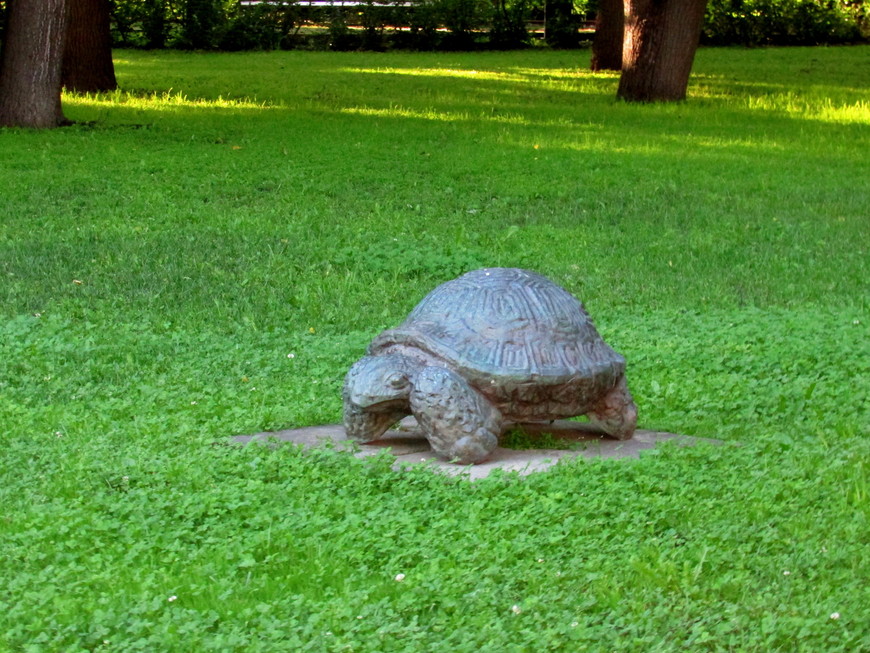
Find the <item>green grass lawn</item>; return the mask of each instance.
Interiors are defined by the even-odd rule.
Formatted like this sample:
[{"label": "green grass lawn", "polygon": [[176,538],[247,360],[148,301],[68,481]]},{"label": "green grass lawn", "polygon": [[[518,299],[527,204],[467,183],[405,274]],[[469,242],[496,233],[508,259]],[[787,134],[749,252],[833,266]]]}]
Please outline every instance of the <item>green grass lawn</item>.
[{"label": "green grass lawn", "polygon": [[[870,651],[870,419],[870,308],[870,47],[700,50],[686,104],[639,106],[615,102],[617,75],[588,73],[588,53],[537,51],[485,54],[191,53],[117,51],[118,94],[63,97],[67,116],[82,123],[59,131],[0,131],[0,651],[807,651]],[[474,483],[421,471],[393,473],[388,456],[362,462],[339,452],[223,446],[233,434],[339,421],[342,376],[376,333],[399,322],[430,288],[471,268],[497,265],[533,268],[583,299],[605,338],[626,357],[642,426],[723,439],[726,447],[662,448],[636,461],[572,462],[526,478],[505,474]]]}]

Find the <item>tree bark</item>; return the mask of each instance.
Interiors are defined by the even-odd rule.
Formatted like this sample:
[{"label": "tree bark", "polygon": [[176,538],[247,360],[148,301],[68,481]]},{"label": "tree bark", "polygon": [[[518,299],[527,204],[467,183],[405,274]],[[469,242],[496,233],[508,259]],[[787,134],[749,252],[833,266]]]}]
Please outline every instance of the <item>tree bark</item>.
[{"label": "tree bark", "polygon": [[9,5],[9,13],[5,40],[0,58],[0,126],[13,126],[43,128],[57,127],[68,122],[63,115],[61,104],[61,67],[68,14],[66,0],[12,0]]},{"label": "tree bark", "polygon": [[609,70],[621,71],[622,67],[625,16],[625,10],[623,0],[600,0],[596,20],[596,27],[592,47],[592,57],[590,67],[592,71]]},{"label": "tree bark", "polygon": [[634,102],[678,101],[685,99],[689,77],[703,22],[706,0],[625,0],[625,13],[626,17],[622,73],[617,95],[621,99]]},{"label": "tree bark", "polygon": [[71,91],[84,92],[95,92],[116,90],[117,86],[112,57],[112,44],[110,28],[110,7],[109,0],[67,0],[70,8],[70,16],[62,67],[62,85]]}]

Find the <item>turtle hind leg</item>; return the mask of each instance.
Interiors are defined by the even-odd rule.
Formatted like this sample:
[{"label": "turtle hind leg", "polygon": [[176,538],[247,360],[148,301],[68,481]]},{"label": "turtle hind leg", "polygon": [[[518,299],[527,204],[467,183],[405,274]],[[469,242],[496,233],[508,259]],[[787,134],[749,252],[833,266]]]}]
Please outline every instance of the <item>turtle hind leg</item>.
[{"label": "turtle hind leg", "polygon": [[637,422],[637,409],[629,390],[624,376],[622,376],[614,387],[603,396],[590,410],[588,414],[591,421],[604,430],[607,434],[620,440],[628,440],[634,433]]},{"label": "turtle hind leg", "polygon": [[462,464],[480,463],[496,448],[501,427],[502,417],[499,410],[488,401],[459,375],[449,369],[437,367],[427,367],[416,376],[410,398],[411,409],[436,454],[445,459]]}]

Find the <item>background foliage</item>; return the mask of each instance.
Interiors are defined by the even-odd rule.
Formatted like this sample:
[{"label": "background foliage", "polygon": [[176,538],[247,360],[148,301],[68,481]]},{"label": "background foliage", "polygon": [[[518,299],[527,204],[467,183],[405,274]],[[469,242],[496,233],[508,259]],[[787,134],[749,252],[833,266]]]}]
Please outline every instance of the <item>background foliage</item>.
[{"label": "background foliage", "polygon": [[857,41],[870,37],[870,6],[862,0],[708,0],[707,13],[702,37],[707,43],[723,45],[733,44],[750,45],[803,45],[832,44]]},{"label": "background foliage", "polygon": [[[234,0],[113,0],[114,32],[117,45],[123,47],[216,49],[233,50],[260,49],[370,49],[398,48],[423,50],[438,49],[512,48],[528,46],[532,40],[529,31],[530,21],[543,21],[548,17],[542,0],[415,0],[408,7],[375,0],[354,8],[308,7],[304,2],[242,6]],[[786,45],[830,44],[859,41],[870,36],[867,4],[860,0],[709,0],[703,35],[705,42],[721,45]],[[572,5],[576,24],[595,17],[596,0],[579,0]],[[564,20],[551,15],[549,20]]]}]

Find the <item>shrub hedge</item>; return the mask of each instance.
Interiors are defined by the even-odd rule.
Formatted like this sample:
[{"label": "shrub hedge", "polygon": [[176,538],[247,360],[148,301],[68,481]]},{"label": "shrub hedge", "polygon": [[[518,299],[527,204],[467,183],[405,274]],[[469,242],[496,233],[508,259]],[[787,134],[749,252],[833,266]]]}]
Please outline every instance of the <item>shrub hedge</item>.
[{"label": "shrub hedge", "polygon": [[[370,0],[349,6],[312,5],[300,0],[243,5],[237,0],[183,0],[171,3],[166,0],[113,0],[113,34],[116,45],[123,47],[238,50],[301,49],[371,50],[394,49],[431,50],[441,49],[468,50],[483,48],[511,49],[529,45],[533,37],[529,26],[549,24],[548,40],[558,47],[582,45],[581,38],[564,39],[565,24],[577,26],[594,17],[598,0],[575,0],[573,4],[552,0]],[[708,0],[707,14],[701,41],[717,45],[806,45],[848,43],[870,38],[870,10],[862,0]]]}]

